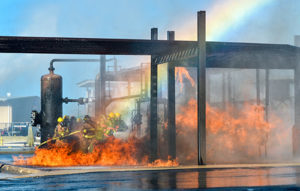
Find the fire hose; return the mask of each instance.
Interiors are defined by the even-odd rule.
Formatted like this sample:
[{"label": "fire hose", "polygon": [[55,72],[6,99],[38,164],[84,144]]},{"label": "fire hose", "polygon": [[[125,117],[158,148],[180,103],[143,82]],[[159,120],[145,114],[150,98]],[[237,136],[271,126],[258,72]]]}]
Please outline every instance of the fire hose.
[{"label": "fire hose", "polygon": [[38,147],[39,148],[43,145],[49,142],[59,139],[67,137],[78,133],[82,131],[79,130],[77,131],[75,131],[67,135],[60,137],[56,137],[48,140],[40,144]]}]

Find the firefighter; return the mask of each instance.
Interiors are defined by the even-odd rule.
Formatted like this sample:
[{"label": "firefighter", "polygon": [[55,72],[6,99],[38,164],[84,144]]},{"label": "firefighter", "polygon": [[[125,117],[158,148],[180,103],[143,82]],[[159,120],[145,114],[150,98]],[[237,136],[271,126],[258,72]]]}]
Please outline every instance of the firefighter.
[{"label": "firefighter", "polygon": [[82,151],[87,153],[88,152],[92,152],[94,143],[95,142],[96,132],[96,126],[94,121],[87,115],[84,118],[81,130],[81,133],[83,138],[81,148]]},{"label": "firefighter", "polygon": [[118,113],[113,113],[111,112],[108,117],[106,121],[106,127],[104,129],[104,135],[107,137],[111,136],[115,133],[116,133],[119,127],[120,121],[120,114]]},{"label": "firefighter", "polygon": [[54,133],[54,137],[59,137],[63,136],[63,123],[62,125],[63,121],[63,118],[61,117],[60,116],[57,120],[58,124],[56,126]]},{"label": "firefighter", "polygon": [[65,129],[65,131],[69,132],[70,131],[71,121],[68,115],[65,115],[63,118],[63,126]]},{"label": "firefighter", "polygon": [[55,129],[54,136],[54,138],[58,138],[61,139],[68,135],[69,131],[67,127],[65,127],[65,125],[64,121],[62,117],[59,117],[57,120],[58,123]]}]

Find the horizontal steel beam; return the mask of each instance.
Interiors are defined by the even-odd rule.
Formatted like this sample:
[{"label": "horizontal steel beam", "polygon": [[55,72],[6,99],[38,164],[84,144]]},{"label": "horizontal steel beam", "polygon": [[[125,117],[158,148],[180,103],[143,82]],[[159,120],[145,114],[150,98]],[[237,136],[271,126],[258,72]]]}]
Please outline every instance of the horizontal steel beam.
[{"label": "horizontal steel beam", "polygon": [[0,53],[38,53],[61,54],[91,54],[122,55],[152,55],[167,54],[167,53],[196,46],[196,42],[192,41],[175,41],[159,40],[153,41],[149,40],[127,39],[109,39],[87,38],[68,38],[46,37],[22,37],[4,36],[0,36]]},{"label": "horizontal steel beam", "polygon": [[[37,37],[26,37],[0,36],[0,53],[37,53],[60,54],[91,54],[122,55],[154,55],[154,63],[157,64],[168,62],[179,64],[178,66],[195,66],[197,43],[196,41],[179,41],[157,40],[121,39],[78,38]],[[294,46],[278,44],[241,43],[221,42],[206,42],[207,58],[207,68],[245,68],[294,69],[296,61],[296,54],[300,54],[300,48]]]}]

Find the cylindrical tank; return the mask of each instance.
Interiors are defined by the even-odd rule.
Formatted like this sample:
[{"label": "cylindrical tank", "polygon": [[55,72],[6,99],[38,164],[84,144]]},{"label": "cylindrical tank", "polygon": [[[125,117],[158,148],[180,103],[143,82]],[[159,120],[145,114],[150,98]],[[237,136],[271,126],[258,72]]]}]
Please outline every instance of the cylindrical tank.
[{"label": "cylindrical tank", "polygon": [[41,116],[42,120],[41,127],[41,142],[47,141],[48,139],[53,137],[55,128],[57,124],[57,119],[62,116],[62,78],[60,75],[54,74],[54,69],[55,68],[51,67],[49,69],[50,73],[42,76],[41,79]]}]

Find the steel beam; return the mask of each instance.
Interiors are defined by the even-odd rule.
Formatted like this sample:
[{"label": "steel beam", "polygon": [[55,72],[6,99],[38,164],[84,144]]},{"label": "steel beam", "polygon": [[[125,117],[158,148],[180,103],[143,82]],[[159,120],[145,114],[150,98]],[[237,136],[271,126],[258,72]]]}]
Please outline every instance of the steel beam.
[{"label": "steel beam", "polygon": [[[157,159],[157,148],[158,144],[157,133],[157,123],[158,119],[157,106],[157,93],[158,73],[157,69],[158,65],[154,64],[155,55],[151,55],[151,67],[150,71],[151,75],[150,80],[150,158],[149,158],[151,163],[152,162]],[[152,28],[151,31],[151,40],[153,41],[158,40],[158,29],[156,28]]]},{"label": "steel beam", "polygon": [[205,11],[202,11],[198,12],[197,24],[198,24],[197,28],[198,46],[198,53],[197,82],[197,86],[198,114],[198,165],[205,165],[206,163],[206,33],[205,35],[206,29],[206,16]]},{"label": "steel beam", "polygon": [[[175,67],[173,63],[168,63],[168,105],[168,110],[167,108],[168,114],[168,127],[169,139],[168,144],[169,142],[168,151],[168,155],[172,157],[174,160],[176,157],[176,125],[175,102],[176,104],[175,97]],[[175,39],[175,32],[173,31],[168,31],[167,34],[167,39],[171,41],[174,41]]]},{"label": "steel beam", "polygon": [[[160,55],[155,62],[160,63],[185,59],[197,59],[197,45],[197,41],[179,41],[157,40],[155,41],[139,39],[110,39],[88,38],[69,38],[47,37],[26,37],[4,36],[0,36],[0,53],[35,53],[58,54],[69,54],[124,55]],[[207,67],[216,68],[257,68],[264,69],[268,67],[270,69],[294,69],[294,65],[295,57],[294,51],[300,52],[300,48],[294,46],[278,44],[237,43],[221,42],[206,42],[207,56]],[[194,60],[193,62],[198,62]]]},{"label": "steel beam", "polygon": [[154,55],[165,54],[183,49],[190,48],[197,45],[195,41],[172,41],[162,40],[156,41],[137,39],[109,39],[87,38],[68,38],[46,37],[22,37],[4,36],[0,36],[0,52],[7,53],[42,53],[69,54],[75,54],[118,55]]}]

